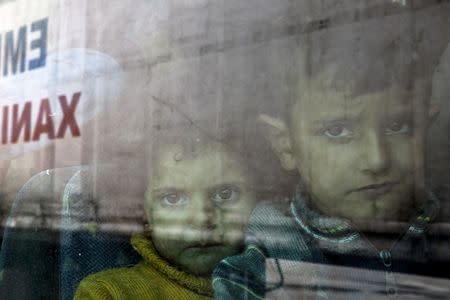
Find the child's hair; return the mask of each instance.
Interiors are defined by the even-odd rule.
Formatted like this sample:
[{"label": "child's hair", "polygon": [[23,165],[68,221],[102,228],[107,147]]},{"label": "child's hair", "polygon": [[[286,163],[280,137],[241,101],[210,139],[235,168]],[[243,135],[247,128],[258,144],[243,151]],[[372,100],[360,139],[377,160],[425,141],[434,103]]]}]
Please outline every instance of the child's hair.
[{"label": "child's hair", "polygon": [[[292,24],[293,37],[286,39],[284,46],[289,49],[289,53],[283,53],[284,57],[279,57],[279,62],[285,66],[284,84],[289,91],[282,107],[275,109],[269,105],[269,110],[276,110],[281,115],[285,115],[292,105],[302,100],[302,93],[317,90],[325,90],[341,93],[350,98],[381,91],[396,87],[413,92],[417,81],[424,83],[428,93],[430,93],[432,73],[446,44],[441,27],[446,25],[448,21],[438,13],[439,5],[417,1],[407,1],[403,4],[398,1],[361,1],[352,6],[330,1],[331,9],[321,8],[321,1],[311,5],[302,11],[291,12],[292,17],[286,17],[283,21],[287,24]],[[304,21],[309,14],[314,20],[295,23],[294,18]],[[429,96],[423,100],[429,101]]]},{"label": "child's hair", "polygon": [[[155,163],[160,161],[161,155],[172,147],[180,147],[180,153],[175,153],[174,161],[196,156],[209,149],[225,151],[239,161],[243,169],[247,173],[252,189],[263,198],[264,193],[274,193],[278,188],[277,184],[272,176],[276,176],[276,170],[270,175],[270,165],[266,160],[275,161],[266,143],[261,137],[253,116],[249,119],[245,112],[235,112],[231,115],[225,104],[220,111],[211,111],[207,114],[203,114],[200,120],[193,117],[177,106],[177,101],[172,99],[163,99],[153,96],[151,100],[152,104],[151,123],[147,131],[146,146],[146,164],[149,171],[147,176],[151,176]],[[209,170],[205,170],[206,177]],[[148,183],[150,178],[146,177]],[[274,164],[274,168],[278,167]]]}]

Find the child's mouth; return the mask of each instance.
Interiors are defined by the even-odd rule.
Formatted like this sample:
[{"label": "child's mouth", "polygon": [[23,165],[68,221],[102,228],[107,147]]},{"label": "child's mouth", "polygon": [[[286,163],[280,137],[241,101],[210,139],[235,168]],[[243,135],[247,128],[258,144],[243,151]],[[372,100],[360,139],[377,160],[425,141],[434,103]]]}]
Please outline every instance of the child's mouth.
[{"label": "child's mouth", "polygon": [[222,244],[210,243],[212,244],[204,244],[206,245],[197,244],[191,245],[186,248],[185,249],[185,253],[189,253],[192,255],[198,255],[210,253],[214,253],[220,251],[225,246]]},{"label": "child's mouth", "polygon": [[206,248],[204,249],[210,248],[214,248],[223,246],[224,245],[220,243],[216,243],[213,242],[209,243],[199,243],[193,244],[187,247],[187,249],[197,249]]},{"label": "child's mouth", "polygon": [[378,184],[372,184],[364,186],[361,187],[351,191],[352,192],[360,192],[369,193],[373,195],[382,195],[390,192],[393,188],[395,186],[400,182],[397,181],[388,181]]}]

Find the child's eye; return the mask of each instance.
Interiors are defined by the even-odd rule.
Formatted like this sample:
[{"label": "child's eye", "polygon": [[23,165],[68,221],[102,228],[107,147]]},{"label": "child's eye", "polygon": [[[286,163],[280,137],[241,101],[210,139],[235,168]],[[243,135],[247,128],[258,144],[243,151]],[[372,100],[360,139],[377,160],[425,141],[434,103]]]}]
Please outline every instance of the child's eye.
[{"label": "child's eye", "polygon": [[334,139],[343,138],[347,138],[352,136],[352,132],[346,127],[342,125],[337,124],[335,125],[330,126],[323,131],[323,134],[330,138]]},{"label": "child's eye", "polygon": [[233,202],[237,200],[239,196],[239,190],[237,187],[231,186],[224,186],[212,192],[211,197],[214,202],[219,203],[229,202]]},{"label": "child's eye", "polygon": [[188,201],[188,197],[185,195],[181,193],[175,192],[170,192],[172,193],[167,193],[162,195],[160,198],[161,203],[165,205],[171,206],[182,205],[186,204]]},{"label": "child's eye", "polygon": [[410,122],[404,121],[392,121],[387,125],[385,129],[385,133],[388,135],[402,134],[406,134],[410,133],[411,129],[411,125]]}]

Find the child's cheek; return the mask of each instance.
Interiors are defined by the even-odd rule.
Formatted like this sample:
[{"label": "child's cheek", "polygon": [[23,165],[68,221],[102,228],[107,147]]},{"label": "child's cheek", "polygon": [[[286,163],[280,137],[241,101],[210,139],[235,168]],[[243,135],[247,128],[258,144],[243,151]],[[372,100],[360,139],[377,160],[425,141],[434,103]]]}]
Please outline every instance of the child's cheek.
[{"label": "child's cheek", "polygon": [[398,137],[395,139],[393,139],[388,142],[390,151],[389,150],[389,154],[391,159],[391,166],[394,171],[405,173],[412,175],[415,169],[421,165],[421,162],[416,158],[422,157],[423,153],[423,147],[417,147],[414,138],[406,136],[403,137]]},{"label": "child's cheek", "polygon": [[254,194],[249,192],[243,194],[241,200],[237,204],[232,207],[221,212],[222,225],[221,226],[224,233],[223,238],[225,243],[234,247],[240,247],[244,242],[244,238],[245,234],[248,224],[251,212],[255,206],[256,198]]},{"label": "child's cheek", "polygon": [[156,235],[171,240],[178,240],[183,239],[184,236],[185,226],[189,221],[182,211],[179,211],[175,209],[158,209],[153,212],[151,226],[152,235]]},{"label": "child's cheek", "polygon": [[228,220],[221,226],[221,230],[223,233],[222,241],[228,246],[232,246],[233,247],[237,245],[243,244],[244,237],[246,224],[244,218],[240,215],[229,213],[227,213],[223,216]]}]

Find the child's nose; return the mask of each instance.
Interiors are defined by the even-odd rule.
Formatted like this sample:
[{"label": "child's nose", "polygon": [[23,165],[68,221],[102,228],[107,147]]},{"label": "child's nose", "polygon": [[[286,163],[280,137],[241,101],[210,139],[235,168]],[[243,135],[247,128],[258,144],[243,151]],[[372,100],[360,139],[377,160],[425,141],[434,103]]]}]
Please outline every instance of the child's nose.
[{"label": "child's nose", "polygon": [[192,200],[197,204],[194,206],[192,212],[191,211],[193,224],[203,229],[215,229],[216,225],[215,211],[216,209],[213,201],[201,193],[197,193],[192,196],[196,198]]},{"label": "child's nose", "polygon": [[387,170],[390,166],[390,160],[387,141],[385,139],[384,135],[377,132],[368,132],[362,142],[363,153],[361,159],[362,170],[365,172],[375,174],[381,173]]}]

